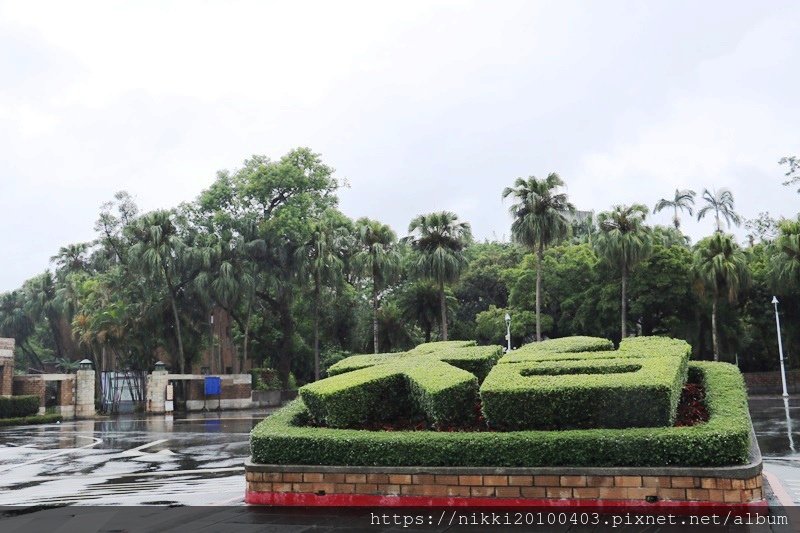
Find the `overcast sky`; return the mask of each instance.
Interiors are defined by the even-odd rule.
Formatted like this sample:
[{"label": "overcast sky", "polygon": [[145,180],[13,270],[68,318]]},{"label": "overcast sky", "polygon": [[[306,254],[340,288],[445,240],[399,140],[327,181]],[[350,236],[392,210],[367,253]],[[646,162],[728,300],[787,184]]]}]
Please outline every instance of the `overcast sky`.
[{"label": "overcast sky", "polygon": [[[800,153],[799,59],[800,2],[498,2],[336,2],[0,2],[0,291],[12,289],[49,266],[49,258],[64,244],[91,240],[99,206],[119,190],[129,190],[143,210],[170,207],[192,199],[211,183],[218,169],[233,169],[254,152],[278,158],[294,146],[311,146],[351,185],[340,193],[341,209],[351,217],[370,216],[389,223],[402,236],[414,215],[448,208],[470,223],[477,238],[508,239],[510,220],[499,193],[517,177],[559,171],[577,208],[600,211],[619,203],[643,202],[650,206],[679,188],[729,187],[734,192],[737,210],[747,218],[767,210],[774,216],[795,216],[800,202],[794,188],[783,187],[779,157]],[[684,227],[694,240],[712,231],[713,220],[693,221],[684,216]],[[669,213],[651,216],[652,223],[669,223]]]}]

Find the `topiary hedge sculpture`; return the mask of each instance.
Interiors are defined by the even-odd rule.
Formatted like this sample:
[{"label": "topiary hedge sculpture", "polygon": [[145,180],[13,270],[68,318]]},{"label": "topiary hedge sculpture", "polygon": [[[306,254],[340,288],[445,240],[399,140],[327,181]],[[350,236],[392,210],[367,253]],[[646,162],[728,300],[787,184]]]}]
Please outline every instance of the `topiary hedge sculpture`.
[{"label": "topiary hedge sculpture", "polygon": [[[250,435],[254,463],[306,465],[445,466],[711,466],[744,464],[748,459],[751,427],[742,377],[734,366],[723,363],[689,362],[689,345],[683,341],[658,337],[626,338],[617,351],[604,339],[582,337],[553,340],[526,346],[501,358],[501,348],[449,343],[428,343],[406,353],[349,357],[331,368],[333,376],[302,388],[299,399],[260,423]],[[708,419],[692,426],[673,426],[681,391],[687,379],[704,387]],[[427,429],[391,426],[400,417],[416,417],[427,420]],[[485,420],[476,418],[476,405],[480,405]],[[458,431],[452,431],[458,423],[468,424]],[[376,429],[375,422],[388,424]]]}]

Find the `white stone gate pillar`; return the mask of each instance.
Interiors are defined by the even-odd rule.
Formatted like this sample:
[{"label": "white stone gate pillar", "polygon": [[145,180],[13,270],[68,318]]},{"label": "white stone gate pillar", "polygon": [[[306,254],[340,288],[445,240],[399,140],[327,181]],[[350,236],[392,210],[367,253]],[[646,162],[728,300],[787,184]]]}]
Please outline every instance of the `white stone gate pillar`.
[{"label": "white stone gate pillar", "polygon": [[75,388],[76,392],[75,401],[75,418],[93,418],[95,415],[95,373],[90,360],[84,359],[79,364],[79,369],[76,374],[76,381]]}]

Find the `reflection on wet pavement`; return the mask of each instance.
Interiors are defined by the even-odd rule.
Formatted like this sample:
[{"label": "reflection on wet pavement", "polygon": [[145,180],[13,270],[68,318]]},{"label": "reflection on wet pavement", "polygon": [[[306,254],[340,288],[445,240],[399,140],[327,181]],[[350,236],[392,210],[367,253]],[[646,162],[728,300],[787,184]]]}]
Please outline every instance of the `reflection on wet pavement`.
[{"label": "reflection on wet pavement", "polygon": [[800,398],[796,397],[783,398],[779,396],[771,397],[752,397],[749,402],[751,417],[764,461],[764,470],[779,482],[794,504],[800,504],[800,455],[797,450],[800,445]]},{"label": "reflection on wet pavement", "polygon": [[243,461],[249,454],[249,433],[253,426],[269,413],[265,410],[196,414],[181,418],[160,416],[148,417],[132,415],[118,418],[0,429],[0,505],[71,504],[111,504],[134,505],[150,503],[196,505],[230,504],[241,503],[244,490]]},{"label": "reflection on wet pavement", "polygon": [[[136,416],[0,429],[0,505],[73,504],[118,505],[163,504],[206,505],[242,503],[244,488],[243,461],[249,454],[248,436],[251,428],[268,414],[267,410],[195,414],[186,417]],[[750,412],[767,471],[777,477],[796,503],[800,503],[800,399],[778,397],[751,397]]]}]

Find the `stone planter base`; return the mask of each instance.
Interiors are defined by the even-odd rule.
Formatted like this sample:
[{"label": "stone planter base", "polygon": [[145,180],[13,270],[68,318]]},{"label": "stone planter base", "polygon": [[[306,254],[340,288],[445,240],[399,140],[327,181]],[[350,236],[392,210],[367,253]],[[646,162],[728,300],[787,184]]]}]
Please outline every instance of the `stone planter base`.
[{"label": "stone planter base", "polygon": [[597,506],[697,507],[702,505],[765,507],[762,476],[762,459],[755,438],[752,434],[750,462],[745,465],[722,467],[551,467],[525,468],[421,467],[376,467],[255,464],[248,460],[245,464],[247,486],[245,502],[256,505],[297,506],[492,506],[502,507],[570,505]]},{"label": "stone planter base", "polygon": [[247,503],[265,505],[365,506],[538,506],[550,504],[564,504],[565,500],[592,505],[622,502],[628,505],[649,505],[660,502],[731,504],[758,504],[763,502],[761,464],[724,469],[634,468],[607,469],[587,468],[546,468],[526,469],[371,467],[257,465],[247,462],[246,467]]}]

